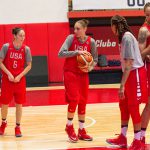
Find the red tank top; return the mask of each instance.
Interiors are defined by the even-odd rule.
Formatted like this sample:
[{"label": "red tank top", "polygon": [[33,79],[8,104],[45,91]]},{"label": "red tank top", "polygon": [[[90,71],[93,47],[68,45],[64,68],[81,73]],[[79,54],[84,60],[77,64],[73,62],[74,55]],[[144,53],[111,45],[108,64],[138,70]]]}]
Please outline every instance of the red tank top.
[{"label": "red tank top", "polygon": [[[145,22],[143,25],[143,27],[146,27],[150,33],[150,25],[149,25]],[[150,35],[147,39],[147,46],[150,45]]]},{"label": "red tank top", "polygon": [[[83,43],[80,42],[75,35],[74,35],[72,43],[69,49],[69,51],[76,51],[74,50],[86,51],[90,52],[91,50],[91,37],[88,36],[87,40]],[[78,56],[73,56],[75,57],[70,57],[65,59],[64,67],[64,71],[71,71],[77,73],[84,73],[78,68],[77,57]]]},{"label": "red tank top", "polygon": [[[11,72],[14,77],[15,77],[21,73],[24,69],[25,65],[25,45],[21,45],[23,46],[18,50],[15,49],[13,43],[9,43],[8,51],[7,52],[3,62],[7,69]],[[4,76],[8,76],[3,72],[2,72]]]}]

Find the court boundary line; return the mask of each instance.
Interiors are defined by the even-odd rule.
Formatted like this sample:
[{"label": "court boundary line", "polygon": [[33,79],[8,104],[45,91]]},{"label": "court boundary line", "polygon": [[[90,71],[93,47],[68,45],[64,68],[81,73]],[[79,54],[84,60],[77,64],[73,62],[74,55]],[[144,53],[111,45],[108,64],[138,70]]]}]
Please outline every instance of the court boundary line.
[{"label": "court boundary line", "polygon": [[[26,90],[29,91],[36,91],[51,90],[63,90],[64,88],[63,84],[62,86],[54,86],[40,87],[27,87]],[[114,89],[118,89],[120,84],[96,84],[92,85],[89,85],[89,89],[109,89],[107,88]]]}]

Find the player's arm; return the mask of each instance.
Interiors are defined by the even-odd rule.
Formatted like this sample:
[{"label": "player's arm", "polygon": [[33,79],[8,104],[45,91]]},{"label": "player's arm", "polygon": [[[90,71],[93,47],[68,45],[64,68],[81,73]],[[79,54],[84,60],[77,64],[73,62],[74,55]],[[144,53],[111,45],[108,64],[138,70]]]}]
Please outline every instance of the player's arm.
[{"label": "player's arm", "polygon": [[13,82],[14,81],[14,77],[11,73],[6,67],[3,62],[3,61],[5,58],[8,48],[9,44],[7,43],[8,44],[4,44],[1,49],[0,54],[0,67],[3,72],[8,75],[8,77],[9,81]]},{"label": "player's arm", "polygon": [[124,49],[122,53],[122,56],[124,60],[124,69],[121,81],[119,92],[119,97],[120,99],[124,99],[124,87],[128,78],[133,65],[135,55],[134,51],[135,51],[134,49],[133,40],[131,36],[130,35],[126,35],[122,40],[124,47]]},{"label": "player's arm", "polygon": [[98,53],[95,40],[92,38],[91,41],[91,53],[93,57],[94,64],[92,65],[95,66],[97,64],[98,60]]},{"label": "player's arm", "polygon": [[124,87],[125,84],[128,78],[133,64],[133,60],[131,59],[127,59],[123,62],[125,62],[124,66],[125,64],[124,68],[124,72],[123,73],[121,82],[120,87]]},{"label": "player's arm", "polygon": [[8,76],[9,81],[13,82],[14,81],[14,77],[11,73],[5,66],[3,63],[3,59],[1,57],[0,59],[0,67],[3,72],[5,72]]},{"label": "player's arm", "polygon": [[89,68],[89,71],[93,70],[96,65],[98,61],[98,53],[95,40],[92,38],[91,39],[91,53],[93,58],[93,62]]},{"label": "player's arm", "polygon": [[124,63],[125,66],[121,81],[119,92],[119,97],[120,99],[124,99],[124,87],[128,78],[131,71],[132,66],[133,64],[133,60],[132,59],[128,59],[126,60],[125,61],[125,65]]},{"label": "player's arm", "polygon": [[148,32],[146,28],[145,27],[141,27],[143,28],[140,28],[138,38],[139,46],[143,60],[146,56],[146,55],[150,54],[150,45],[146,47],[146,43],[147,45],[146,41],[147,43]]},{"label": "player's arm", "polygon": [[60,57],[73,57],[78,55],[79,53],[80,55],[80,51],[76,50],[72,51],[69,51],[69,49],[72,43],[74,36],[73,35],[69,35],[66,39],[59,51],[58,56],[58,57],[62,58]]}]

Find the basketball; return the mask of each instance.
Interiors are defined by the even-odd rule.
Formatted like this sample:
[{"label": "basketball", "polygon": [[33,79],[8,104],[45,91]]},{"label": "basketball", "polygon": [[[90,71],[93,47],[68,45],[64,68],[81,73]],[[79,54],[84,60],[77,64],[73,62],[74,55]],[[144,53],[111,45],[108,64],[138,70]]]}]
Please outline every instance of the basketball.
[{"label": "basketball", "polygon": [[88,68],[93,62],[93,58],[91,54],[91,53],[88,52],[77,56],[78,67],[84,72],[88,72],[89,71],[85,71],[83,68],[87,66]]}]

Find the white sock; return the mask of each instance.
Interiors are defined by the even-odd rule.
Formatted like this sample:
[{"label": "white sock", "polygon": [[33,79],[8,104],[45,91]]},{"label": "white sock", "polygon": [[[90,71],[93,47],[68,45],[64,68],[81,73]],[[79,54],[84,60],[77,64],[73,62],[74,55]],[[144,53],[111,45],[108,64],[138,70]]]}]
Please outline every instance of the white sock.
[{"label": "white sock", "polygon": [[129,127],[122,127],[121,129],[121,133],[126,137],[127,132],[128,128]]},{"label": "white sock", "polygon": [[84,127],[84,123],[79,121],[79,128],[82,130]]},{"label": "white sock", "polygon": [[141,137],[145,137],[146,133],[146,131],[145,130],[141,130]]},{"label": "white sock", "polygon": [[73,120],[67,120],[67,125],[69,125],[69,126],[73,124],[72,121]]},{"label": "white sock", "polygon": [[134,139],[140,140],[141,136],[141,131],[140,131],[136,133],[134,133]]},{"label": "white sock", "polygon": [[7,120],[2,120],[3,123],[7,123]]}]

